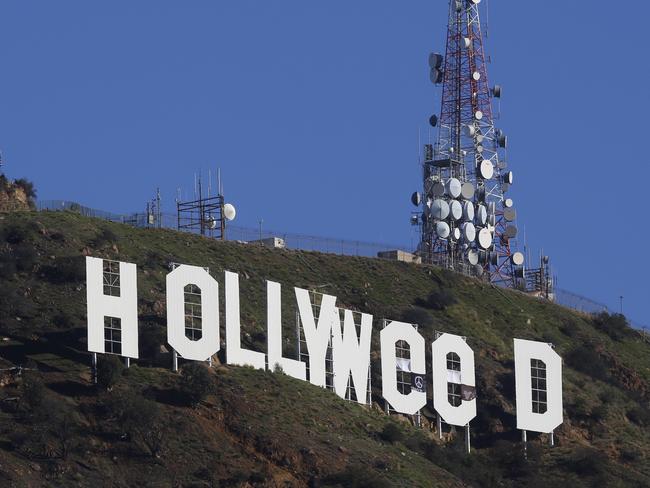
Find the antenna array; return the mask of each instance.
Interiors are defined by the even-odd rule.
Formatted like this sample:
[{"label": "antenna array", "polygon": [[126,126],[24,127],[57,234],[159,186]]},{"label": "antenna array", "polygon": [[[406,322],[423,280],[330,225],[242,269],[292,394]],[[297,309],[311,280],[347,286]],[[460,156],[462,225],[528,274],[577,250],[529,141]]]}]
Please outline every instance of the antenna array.
[{"label": "antenna array", "polygon": [[479,9],[480,0],[450,0],[446,54],[433,53],[429,57],[430,79],[433,84],[442,86],[442,98],[440,115],[431,115],[429,124],[439,130],[435,144],[424,144],[423,165],[423,191],[414,193],[410,200],[420,209],[412,215],[411,223],[421,228],[421,237],[417,252],[425,262],[453,269],[497,283],[514,287],[525,287],[524,254],[515,251],[517,231],[514,201],[505,195],[515,180],[506,162],[508,139],[503,131],[495,127],[492,106],[493,99],[500,99],[502,94],[501,85],[489,86]]}]

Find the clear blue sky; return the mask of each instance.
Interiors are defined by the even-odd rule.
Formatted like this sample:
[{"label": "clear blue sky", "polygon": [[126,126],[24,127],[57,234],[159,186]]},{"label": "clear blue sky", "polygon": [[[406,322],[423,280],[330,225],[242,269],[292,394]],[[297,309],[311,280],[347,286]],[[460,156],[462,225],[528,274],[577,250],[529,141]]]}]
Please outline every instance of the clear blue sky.
[{"label": "clear blue sky", "polygon": [[[89,206],[119,212],[141,210],[158,185],[171,212],[177,186],[191,193],[194,172],[222,167],[227,198],[239,208],[238,225],[255,227],[261,217],[268,228],[344,238],[401,243],[411,242],[409,195],[421,185],[417,159],[418,129],[426,136],[428,115],[438,111],[440,94],[428,81],[427,52],[444,49],[447,1],[336,0],[325,2],[290,0],[172,1],[2,0],[0,7],[0,142],[9,176],[30,178],[36,183],[40,198],[74,200]],[[589,3],[573,1],[518,2],[491,0],[488,52],[491,56],[490,80],[504,85],[500,125],[510,137],[509,162],[517,180],[511,191],[531,248],[550,254],[562,287],[618,308],[618,295],[625,295],[624,309],[633,320],[649,324],[650,233],[648,229],[650,180],[647,158],[649,100],[647,34],[648,1],[626,5],[598,0]]]}]

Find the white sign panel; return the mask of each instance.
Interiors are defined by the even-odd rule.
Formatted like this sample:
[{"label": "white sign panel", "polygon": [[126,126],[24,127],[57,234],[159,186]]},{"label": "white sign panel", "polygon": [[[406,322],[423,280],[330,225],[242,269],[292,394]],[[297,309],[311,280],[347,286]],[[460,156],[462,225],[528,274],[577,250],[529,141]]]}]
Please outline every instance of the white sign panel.
[{"label": "white sign panel", "polygon": [[226,359],[228,364],[243,366],[249,366],[259,369],[266,369],[266,357],[264,353],[249,350],[241,347],[241,335],[239,291],[239,274],[227,271],[225,272],[226,316]]},{"label": "white sign panel", "polygon": [[360,332],[359,338],[357,335],[353,312],[349,310],[344,310],[343,332],[339,320],[334,320],[332,335],[334,382],[335,391],[342,399],[346,396],[348,381],[351,375],[357,402],[362,404],[366,403],[368,392],[368,387],[370,360],[370,348],[372,329],[372,315],[361,313]]},{"label": "white sign panel", "polygon": [[402,341],[408,342],[410,353],[410,370],[416,373],[424,373],[426,368],[425,361],[425,343],[424,339],[411,324],[393,321],[380,332],[382,382],[382,396],[396,412],[412,415],[426,405],[426,393],[412,390],[409,394],[402,394],[397,388],[397,373],[396,343]]},{"label": "white sign panel", "polygon": [[[87,291],[88,347],[89,352],[104,353],[108,352],[131,358],[138,358],[138,325],[136,264],[112,261],[111,265],[116,268],[106,273],[107,283],[113,283],[105,285],[104,260],[100,258],[86,257]],[[105,294],[105,291],[111,291],[112,295]],[[115,350],[106,350],[107,345]]]},{"label": "white sign panel", "polygon": [[[219,320],[219,286],[217,282],[204,268],[186,265],[180,265],[167,275],[166,281],[167,295],[167,336],[169,345],[179,353],[181,357],[191,360],[205,361],[220,350]],[[193,340],[186,336],[186,306],[185,293],[188,285],[195,285],[200,291],[200,305],[198,305],[201,324],[201,339]]]},{"label": "white sign panel", "polygon": [[[468,401],[462,400],[460,406],[453,406],[448,400],[448,382],[475,387],[475,374],[474,353],[461,336],[449,334],[442,334],[432,345],[433,391],[433,402],[435,410],[440,414],[446,424],[458,426],[466,426],[476,415],[476,398]],[[447,355],[454,352],[460,359],[460,371],[447,370]]]},{"label": "white sign panel", "polygon": [[298,360],[283,357],[282,352],[282,331],[281,308],[281,284],[267,280],[267,328],[268,356],[269,370],[274,371],[278,365],[288,375],[304,381],[306,380],[306,364]]},{"label": "white sign panel", "polygon": [[563,419],[562,370],[562,360],[549,344],[538,342],[518,339],[514,339],[515,377],[516,395],[517,429],[546,433],[550,433],[562,423]]}]

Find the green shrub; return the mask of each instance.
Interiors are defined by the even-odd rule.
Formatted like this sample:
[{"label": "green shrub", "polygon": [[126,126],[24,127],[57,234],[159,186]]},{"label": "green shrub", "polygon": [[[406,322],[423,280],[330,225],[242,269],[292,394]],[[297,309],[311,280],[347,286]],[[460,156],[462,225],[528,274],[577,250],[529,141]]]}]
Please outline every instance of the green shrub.
[{"label": "green shrub", "polygon": [[433,291],[425,300],[419,298],[415,301],[418,306],[435,310],[443,310],[447,308],[447,307],[456,303],[456,299],[451,292],[447,289],[441,289]]},{"label": "green shrub", "polygon": [[25,178],[20,178],[22,179],[15,180],[14,184],[23,190],[32,205],[37,196],[35,187],[33,183]]},{"label": "green shrub", "polygon": [[628,324],[624,315],[620,314],[615,314],[611,315],[606,312],[602,312],[595,317],[593,322],[596,328],[608,335],[608,336],[614,340],[619,341],[626,337],[632,331]]},{"label": "green shrub", "polygon": [[605,382],[608,378],[608,370],[601,357],[593,348],[585,345],[581,345],[569,352],[565,359],[567,364],[574,369],[591,377]]},{"label": "green shrub", "polygon": [[46,265],[41,268],[41,274],[47,281],[53,284],[80,283],[85,281],[86,275],[85,260],[81,257],[65,257],[57,258],[54,265]]},{"label": "green shrub", "polygon": [[422,327],[429,327],[433,325],[433,320],[431,315],[429,311],[425,309],[418,306],[413,306],[402,312],[401,316],[401,320],[407,323],[416,324]]},{"label": "green shrub", "polygon": [[103,228],[90,243],[92,247],[96,248],[101,247],[105,245],[112,244],[118,241],[118,237],[111,229],[107,228]]},{"label": "green shrub", "polygon": [[138,393],[127,391],[110,400],[107,405],[109,411],[119,422],[121,430],[142,447],[153,457],[158,457],[163,447],[165,432],[161,408],[155,401],[147,399]]},{"label": "green shrub", "polygon": [[120,358],[114,355],[101,355],[98,360],[97,367],[97,384],[101,387],[108,390],[112,389],[113,387],[119,380],[122,375],[124,367]]},{"label": "green shrub", "polygon": [[635,405],[626,411],[626,417],[632,422],[642,427],[650,426],[650,411],[641,407],[640,405]]},{"label": "green shrub", "polygon": [[41,377],[33,373],[27,373],[24,377],[22,385],[22,393],[21,404],[25,406],[30,412],[34,412],[42,405],[46,395],[46,389]]},{"label": "green shrub", "polygon": [[207,367],[201,363],[197,362],[190,362],[182,367],[181,372],[180,389],[191,405],[196,405],[205,399],[208,395],[214,391],[214,381],[212,376]]},{"label": "green shrub", "polygon": [[385,425],[380,434],[381,439],[387,442],[393,443],[402,441],[404,438],[404,434],[401,428],[394,422],[390,422]]}]

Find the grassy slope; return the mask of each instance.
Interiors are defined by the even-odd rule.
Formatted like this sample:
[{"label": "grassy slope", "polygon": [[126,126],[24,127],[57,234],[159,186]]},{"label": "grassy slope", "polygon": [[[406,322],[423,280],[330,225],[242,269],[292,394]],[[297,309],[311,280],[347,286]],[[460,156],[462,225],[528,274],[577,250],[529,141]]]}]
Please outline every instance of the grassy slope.
[{"label": "grassy slope", "polygon": [[[34,360],[48,387],[48,394],[78,412],[78,443],[66,459],[26,449],[24,437],[39,427],[12,401],[0,402],[0,476],[18,485],[50,483],[106,484],[107,475],[123,486],[147,481],[153,485],[236,486],[242,482],[273,486],[315,484],[333,474],[344,472],[348,479],[359,477],[377,486],[381,480],[401,486],[533,486],[540,472],[546,474],[546,486],[569,482],[574,486],[650,486],[650,441],[648,419],[650,349],[637,333],[510,291],[500,289],[438,269],[370,259],[264,249],[255,246],[214,241],[167,230],[141,230],[66,213],[25,213],[0,216],[0,333],[13,339],[0,344],[0,357],[15,364]],[[195,409],[174,400],[179,377],[160,366],[168,363],[144,361],[127,373],[112,393],[98,394],[88,383],[85,349],[85,301],[83,253],[138,263],[141,330],[154,335],[164,329],[164,278],[170,262],[207,266],[223,288],[223,270],[239,271],[245,345],[264,351],[265,336],[265,278],[283,283],[283,313],[288,338],[295,319],[291,286],[310,288],[336,295],[341,306],[375,314],[375,328],[382,317],[417,322],[428,343],[437,330],[465,335],[477,356],[479,415],[473,423],[473,444],[479,448],[469,457],[464,456],[453,433],[443,447],[428,430],[420,431],[402,421],[404,439],[393,443],[382,440],[380,433],[389,420],[378,409],[370,411],[339,400],[335,395],[284,376],[241,368],[221,367],[216,369],[217,393]],[[547,449],[545,436],[533,437],[528,462],[522,459],[516,443],[512,338],[551,341],[566,361],[564,377],[565,422],[556,434],[557,448]],[[101,411],[113,393],[135,390],[155,399],[162,406],[168,445],[159,459],[149,456],[132,441],[119,438],[119,427]],[[20,398],[24,388],[14,377],[3,389],[3,398]],[[376,353],[373,357],[373,387],[380,387]],[[450,291],[456,303],[444,307],[444,290]],[[378,334],[375,330],[372,351],[378,351]],[[44,434],[40,446],[53,442]]]}]

